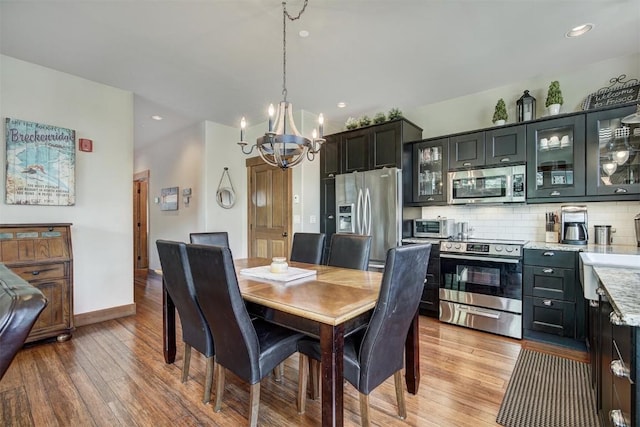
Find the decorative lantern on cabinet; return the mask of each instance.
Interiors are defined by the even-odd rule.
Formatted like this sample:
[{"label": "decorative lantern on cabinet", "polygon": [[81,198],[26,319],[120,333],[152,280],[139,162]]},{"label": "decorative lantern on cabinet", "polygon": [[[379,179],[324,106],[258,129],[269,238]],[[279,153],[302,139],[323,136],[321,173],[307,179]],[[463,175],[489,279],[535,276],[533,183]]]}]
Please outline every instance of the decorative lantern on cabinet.
[{"label": "decorative lantern on cabinet", "polygon": [[525,90],[523,96],[518,99],[516,103],[517,105],[517,118],[518,122],[521,122],[535,119],[536,103],[535,98],[530,95],[528,90]]}]

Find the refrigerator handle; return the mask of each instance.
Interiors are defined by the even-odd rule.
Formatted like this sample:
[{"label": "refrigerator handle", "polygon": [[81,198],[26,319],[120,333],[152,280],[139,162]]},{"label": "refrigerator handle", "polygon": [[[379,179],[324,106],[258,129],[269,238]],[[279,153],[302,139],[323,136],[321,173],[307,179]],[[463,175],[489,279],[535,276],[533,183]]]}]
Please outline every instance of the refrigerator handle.
[{"label": "refrigerator handle", "polygon": [[367,219],[366,224],[367,229],[365,234],[367,235],[371,235],[371,224],[372,220],[371,205],[371,199],[369,190],[367,187],[366,191],[366,195],[365,204],[366,208],[365,211],[367,215]]},{"label": "refrigerator handle", "polygon": [[356,230],[355,230],[358,234],[362,234],[362,231],[361,218],[363,222],[363,218],[361,214],[362,214],[363,202],[363,194],[361,188],[358,193],[358,196],[356,210]]}]

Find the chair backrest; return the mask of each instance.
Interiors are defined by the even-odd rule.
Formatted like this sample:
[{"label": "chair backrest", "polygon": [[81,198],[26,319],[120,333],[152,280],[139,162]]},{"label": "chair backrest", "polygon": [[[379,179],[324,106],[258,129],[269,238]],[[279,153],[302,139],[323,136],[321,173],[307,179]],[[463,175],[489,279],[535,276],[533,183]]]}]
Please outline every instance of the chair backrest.
[{"label": "chair backrest", "polygon": [[47,300],[40,290],[29,284],[6,267],[0,263],[0,379],[2,378],[17,353],[23,346],[32,328],[40,314],[47,304]]},{"label": "chair backrest", "polygon": [[157,240],[156,243],[163,275],[163,283],[177,310],[179,315],[182,329],[183,341],[207,357],[214,356],[214,343],[210,329],[203,314],[196,295],[186,252],[186,245],[180,242]]},{"label": "chair backrest", "polygon": [[367,270],[368,268],[371,243],[371,236],[351,234],[333,234],[327,262],[327,265],[339,267],[363,270]]},{"label": "chair backrest", "polygon": [[252,384],[260,380],[259,355],[260,351],[257,335],[241,295],[230,249],[225,247],[197,245],[187,245],[187,252],[195,287],[196,293],[199,299],[208,303],[202,305],[203,312],[211,328],[216,344],[216,361],[224,367]]},{"label": "chair backrest", "polygon": [[402,369],[405,342],[410,325],[417,311],[424,286],[431,248],[431,244],[411,245],[388,249],[379,297],[361,343],[359,355],[360,366],[359,391],[368,394],[395,372]]},{"label": "chair backrest", "polygon": [[228,234],[227,232],[201,232],[199,233],[190,233],[190,242],[194,244],[229,247]]},{"label": "chair backrest", "polygon": [[315,264],[321,264],[325,242],[325,233],[303,233],[299,232],[294,234],[293,239],[290,260],[293,261]]}]

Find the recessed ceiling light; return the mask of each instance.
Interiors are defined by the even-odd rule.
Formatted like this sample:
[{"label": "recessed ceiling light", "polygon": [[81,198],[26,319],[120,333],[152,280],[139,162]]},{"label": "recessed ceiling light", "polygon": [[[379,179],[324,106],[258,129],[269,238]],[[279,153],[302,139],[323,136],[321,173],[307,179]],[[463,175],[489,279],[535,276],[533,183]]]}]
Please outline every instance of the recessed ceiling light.
[{"label": "recessed ceiling light", "polygon": [[593,29],[594,25],[595,24],[587,23],[575,27],[568,31],[565,36],[569,38],[578,37],[583,35]]},{"label": "recessed ceiling light", "polygon": [[346,103],[344,102],[339,102],[337,105],[338,108],[344,108],[346,107]]},{"label": "recessed ceiling light", "polygon": [[307,38],[309,35],[309,31],[305,30],[300,30],[299,32],[299,36],[302,38]]},{"label": "recessed ceiling light", "polygon": [[158,115],[153,115],[150,117],[154,120],[159,121],[163,120],[163,117]]}]

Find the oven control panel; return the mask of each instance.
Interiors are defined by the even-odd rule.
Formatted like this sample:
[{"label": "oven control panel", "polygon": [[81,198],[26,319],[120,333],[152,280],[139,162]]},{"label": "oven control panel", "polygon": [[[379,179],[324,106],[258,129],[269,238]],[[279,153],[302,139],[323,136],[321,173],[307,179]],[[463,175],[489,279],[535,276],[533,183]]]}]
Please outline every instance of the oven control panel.
[{"label": "oven control panel", "polygon": [[441,242],[440,247],[441,252],[460,253],[484,255],[488,255],[512,257],[521,257],[522,246],[518,244],[498,243],[466,242],[454,241],[447,241],[445,242]]}]

